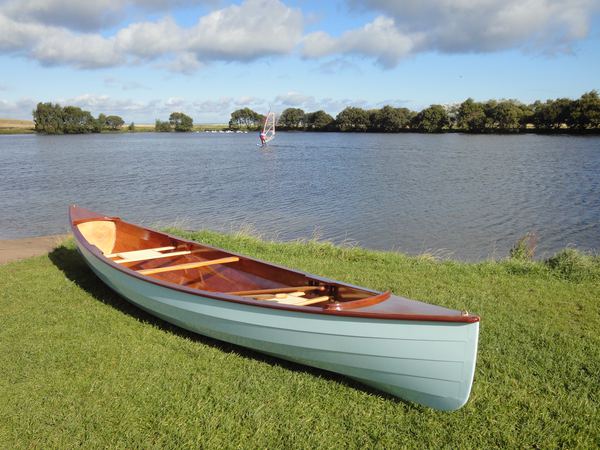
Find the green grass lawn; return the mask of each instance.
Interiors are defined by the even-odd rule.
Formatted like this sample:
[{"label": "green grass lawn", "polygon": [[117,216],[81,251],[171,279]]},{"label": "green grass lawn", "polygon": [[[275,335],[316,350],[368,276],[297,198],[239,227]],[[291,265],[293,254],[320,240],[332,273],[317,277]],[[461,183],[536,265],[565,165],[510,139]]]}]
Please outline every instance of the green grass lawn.
[{"label": "green grass lawn", "polygon": [[398,447],[461,448],[465,447],[594,448],[600,444],[600,260],[568,251],[549,263],[509,261],[470,264],[333,246],[326,243],[271,243],[243,236],[179,232],[187,237],[303,270],[437,304],[471,311],[482,316],[479,355],[472,395],[467,405],[457,412],[440,412],[405,402],[358,385],[345,377],[292,364],[183,331],[148,315],[119,298],[94,276],[70,243],[45,256],[0,266],[0,448],[97,447],[234,447],[269,448],[278,447],[329,448]]}]

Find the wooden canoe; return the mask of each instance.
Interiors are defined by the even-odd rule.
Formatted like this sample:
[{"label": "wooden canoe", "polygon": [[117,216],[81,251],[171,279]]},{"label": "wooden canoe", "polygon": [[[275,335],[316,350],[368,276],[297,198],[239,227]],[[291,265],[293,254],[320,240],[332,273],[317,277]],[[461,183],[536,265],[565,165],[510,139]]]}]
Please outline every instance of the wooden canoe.
[{"label": "wooden canoe", "polygon": [[73,205],[69,211],[71,227],[79,250],[87,263],[104,282],[129,301],[156,316],[188,330],[299,363],[343,374],[392,395],[441,410],[454,410],[465,404],[469,396],[473,379],[477,352],[479,317],[465,312],[432,305],[312,275],[173,236],[126,222],[117,217],[109,217]]}]

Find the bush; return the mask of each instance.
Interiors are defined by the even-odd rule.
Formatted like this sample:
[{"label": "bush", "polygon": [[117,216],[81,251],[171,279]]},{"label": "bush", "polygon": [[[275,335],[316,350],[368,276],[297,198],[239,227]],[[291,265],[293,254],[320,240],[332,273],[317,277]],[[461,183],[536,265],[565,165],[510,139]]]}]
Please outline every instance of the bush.
[{"label": "bush", "polygon": [[533,259],[535,254],[535,250],[537,246],[537,235],[533,232],[529,232],[518,240],[510,250],[509,253],[510,258],[522,261],[528,261]]},{"label": "bush", "polygon": [[168,132],[172,131],[171,124],[167,121],[161,121],[157,119],[155,123],[155,131],[158,132]]},{"label": "bush", "polygon": [[597,279],[600,280],[600,257],[589,255],[572,248],[566,248],[545,261],[546,265],[556,274],[563,278],[573,281],[581,281]]}]

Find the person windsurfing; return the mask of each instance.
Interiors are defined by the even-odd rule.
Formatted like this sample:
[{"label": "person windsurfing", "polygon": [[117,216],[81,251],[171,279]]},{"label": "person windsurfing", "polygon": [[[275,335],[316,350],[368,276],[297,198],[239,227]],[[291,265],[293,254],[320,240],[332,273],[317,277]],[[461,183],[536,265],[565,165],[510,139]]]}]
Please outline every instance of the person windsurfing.
[{"label": "person windsurfing", "polygon": [[261,145],[264,146],[266,145],[266,134],[263,129],[260,133],[259,138],[260,136]]}]

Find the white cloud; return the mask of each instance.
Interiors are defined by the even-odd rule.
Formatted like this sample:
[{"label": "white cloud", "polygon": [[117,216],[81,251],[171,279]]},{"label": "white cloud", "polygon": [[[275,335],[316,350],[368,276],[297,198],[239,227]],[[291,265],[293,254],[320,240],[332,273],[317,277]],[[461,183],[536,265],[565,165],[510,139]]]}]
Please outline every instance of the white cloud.
[{"label": "white cloud", "polygon": [[88,34],[75,37],[67,30],[42,30],[41,38],[31,48],[30,55],[44,65],[72,65],[76,67],[90,69],[94,68],[115,66],[125,62],[125,55],[121,54],[116,50],[113,39],[106,39],[98,35]]},{"label": "white cloud", "polygon": [[[233,5],[212,12],[198,19],[195,25],[187,27],[180,26],[170,17],[164,17],[159,20],[133,23],[109,36],[98,33],[82,33],[48,20],[38,20],[36,15],[16,15],[12,10],[14,1],[0,3],[0,52],[22,55],[36,60],[45,65],[67,65],[87,69],[140,63],[155,60],[165,60],[162,66],[178,72],[190,73],[201,67],[204,63],[217,60],[226,61],[246,61],[291,53],[302,37],[303,17],[299,9],[290,8],[278,0],[247,0],[238,5]],[[44,5],[41,0],[27,0],[25,6],[37,11],[34,6]],[[139,1],[134,4],[162,4],[167,2],[161,0]],[[108,10],[115,0],[103,0],[103,4]],[[60,0],[48,0],[51,5]],[[68,3],[75,0],[64,0]]]},{"label": "white cloud", "polygon": [[169,71],[177,73],[190,74],[195,72],[204,66],[198,59],[194,53],[190,52],[182,52],[177,54],[174,59],[169,62],[166,67]]},{"label": "white cloud", "polygon": [[115,25],[121,22],[128,12],[135,10],[155,12],[168,11],[173,8],[183,6],[197,4],[216,4],[216,0],[95,0],[91,1],[79,0],[5,0],[2,9],[6,15],[20,22],[34,22],[46,25],[63,27],[78,31],[97,31],[105,27]]},{"label": "white cloud", "polygon": [[418,49],[424,37],[423,33],[404,33],[397,28],[394,19],[383,16],[379,16],[362,28],[348,31],[336,39],[322,32],[318,32],[308,35],[304,42],[304,56],[309,57],[318,57],[335,54],[353,54],[374,56],[379,64],[385,67],[393,67],[404,57]]},{"label": "white cloud", "polygon": [[336,37],[321,31],[310,34],[304,38],[303,55],[308,58],[318,58],[335,55],[356,55],[375,59],[377,63],[386,68],[395,67],[404,57],[421,52],[434,51],[449,53],[490,52],[515,48],[547,52],[569,51],[573,42],[587,36],[592,15],[600,9],[600,0],[416,0],[347,0],[352,8],[372,11],[382,14],[362,27],[344,32]]},{"label": "white cloud", "polygon": [[240,5],[234,5],[211,13],[201,18],[190,34],[190,50],[195,51],[199,56],[214,59],[252,60],[267,55],[277,55],[290,53],[302,37],[303,23],[303,17],[300,10],[290,8],[276,0],[248,0]]},{"label": "white cloud", "polygon": [[460,0],[408,0],[400,2],[392,0],[348,0],[354,7],[372,9],[394,19],[396,28],[407,35],[418,33],[423,33],[422,49],[446,52],[485,52],[525,46],[533,44],[544,47],[553,47],[560,42],[568,44],[587,35],[591,16],[600,8],[600,0],[486,0],[482,1]]},{"label": "white cloud", "polygon": [[175,52],[185,46],[186,31],[178,26],[173,19],[167,17],[155,22],[134,23],[123,29],[118,32],[115,37],[115,44],[123,53],[146,59],[151,59],[169,53]]},{"label": "white cloud", "polygon": [[0,99],[0,117],[7,118],[11,118],[23,120],[31,120],[32,112],[38,102],[30,98],[24,98],[15,101]]}]

